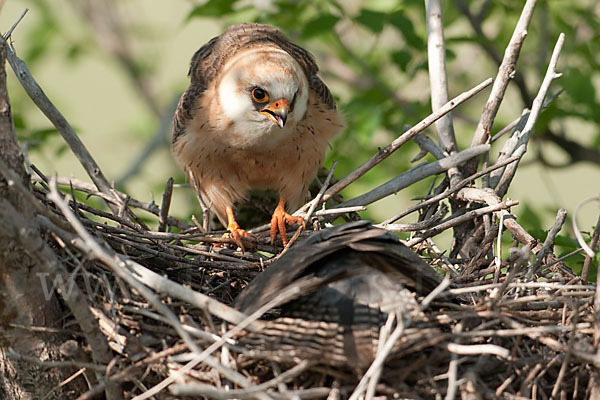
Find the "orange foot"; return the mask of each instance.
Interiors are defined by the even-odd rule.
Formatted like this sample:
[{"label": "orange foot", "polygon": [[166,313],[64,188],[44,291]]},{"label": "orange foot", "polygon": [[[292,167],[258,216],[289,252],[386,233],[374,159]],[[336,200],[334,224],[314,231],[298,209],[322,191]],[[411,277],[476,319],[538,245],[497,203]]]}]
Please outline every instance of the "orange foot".
[{"label": "orange foot", "polygon": [[242,252],[245,252],[245,247],[242,238],[249,238],[254,236],[241,228],[235,219],[233,213],[233,209],[227,206],[226,211],[228,219],[228,224],[227,229],[229,232],[224,234],[223,237],[229,237],[234,240],[237,246],[239,246],[242,250]]},{"label": "orange foot", "polygon": [[282,240],[284,248],[288,242],[287,240],[286,223],[290,225],[295,224],[302,225],[305,229],[305,223],[303,218],[299,216],[293,216],[287,213],[284,208],[285,204],[285,199],[281,198],[278,205],[275,210],[272,216],[270,224],[270,231],[271,245],[274,246],[275,241],[278,230]]}]

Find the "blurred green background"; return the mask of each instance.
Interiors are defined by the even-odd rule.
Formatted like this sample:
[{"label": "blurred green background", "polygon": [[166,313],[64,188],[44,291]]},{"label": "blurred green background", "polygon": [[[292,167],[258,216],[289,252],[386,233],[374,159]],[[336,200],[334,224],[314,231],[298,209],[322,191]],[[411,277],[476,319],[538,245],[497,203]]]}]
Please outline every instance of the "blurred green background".
[{"label": "blurred green background", "polygon": [[[254,21],[276,25],[315,55],[326,83],[333,91],[349,128],[333,142],[325,166],[338,161],[337,177],[344,176],[401,133],[404,124],[415,124],[430,113],[424,1],[404,0],[211,0],[207,1],[79,0],[4,0],[0,13],[0,30],[6,32],[26,7],[31,10],[12,35],[17,54],[27,63],[46,93],[72,124],[109,179],[137,199],[160,202],[164,184],[171,175],[181,184],[185,180],[169,154],[168,125],[177,99],[188,84],[187,69],[194,51],[233,22]],[[543,114],[508,196],[522,203],[513,210],[526,228],[541,237],[552,222],[559,206],[567,209],[571,215],[578,202],[598,194],[600,178],[600,5],[594,0],[539,1],[517,67],[519,75],[510,86],[495,123],[493,134],[517,117],[536,95],[558,34],[565,31],[566,41],[557,69],[565,75],[553,83],[551,92],[565,91]],[[453,0],[443,2],[450,97],[454,97],[494,74],[525,2],[516,0],[484,1]],[[9,90],[18,134],[29,160],[46,173],[89,179],[51,125],[27,97],[10,71]],[[343,192],[346,198],[361,194],[409,168],[411,160],[420,150],[411,142]],[[378,222],[414,204],[413,197],[425,195],[431,184],[430,178],[370,207],[364,216]],[[468,146],[489,91],[484,92],[454,111],[455,131],[461,150]],[[183,219],[200,212],[194,197],[188,188],[177,188],[171,213]],[[579,223],[583,230],[591,231],[598,217],[598,205],[589,204],[582,212]],[[494,145],[491,154],[495,158],[505,139]],[[565,248],[576,246],[565,237]],[[436,136],[432,127],[427,133]]]}]

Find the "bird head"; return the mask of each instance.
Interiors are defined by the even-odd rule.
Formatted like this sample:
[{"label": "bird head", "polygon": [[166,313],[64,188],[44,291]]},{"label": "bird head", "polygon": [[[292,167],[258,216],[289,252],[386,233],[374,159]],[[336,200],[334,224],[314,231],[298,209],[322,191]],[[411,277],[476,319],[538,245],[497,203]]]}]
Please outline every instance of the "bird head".
[{"label": "bird head", "polygon": [[287,53],[279,49],[259,47],[244,51],[230,59],[224,67],[222,76],[218,86],[218,95],[220,106],[223,112],[233,123],[233,130],[240,135],[251,136],[264,136],[270,133],[283,134],[290,131],[304,116],[307,108],[308,94],[308,83],[305,75],[299,64]]}]

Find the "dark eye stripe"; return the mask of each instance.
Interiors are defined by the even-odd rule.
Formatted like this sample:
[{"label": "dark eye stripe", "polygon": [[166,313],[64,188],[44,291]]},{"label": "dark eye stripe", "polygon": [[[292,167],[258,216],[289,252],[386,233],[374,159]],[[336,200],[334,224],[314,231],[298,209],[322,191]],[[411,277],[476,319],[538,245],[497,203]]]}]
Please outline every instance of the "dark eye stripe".
[{"label": "dark eye stripe", "polygon": [[294,95],[291,103],[290,104],[290,110],[288,111],[292,112],[294,109],[298,93],[299,90],[297,90]]}]

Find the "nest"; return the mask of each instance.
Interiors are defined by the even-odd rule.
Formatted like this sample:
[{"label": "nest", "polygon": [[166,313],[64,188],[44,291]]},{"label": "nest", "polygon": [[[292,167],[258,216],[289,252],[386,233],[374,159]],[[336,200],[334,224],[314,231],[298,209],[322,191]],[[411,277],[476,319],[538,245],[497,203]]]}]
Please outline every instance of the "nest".
[{"label": "nest", "polygon": [[[221,232],[203,232],[169,216],[167,226],[179,226],[181,233],[154,232],[125,214],[120,217],[62,196],[57,190],[38,180],[33,191],[40,203],[46,204],[45,215],[39,217],[48,241],[69,272],[76,272],[76,282],[118,361],[108,376],[122,385],[132,397],[164,383],[174,383],[158,397],[205,396],[209,398],[357,398],[365,393],[392,398],[431,398],[456,394],[478,398],[525,398],[588,397],[595,354],[593,300],[596,287],[572,273],[551,251],[552,233],[535,255],[531,251],[537,243],[514,247],[512,254],[500,262],[486,251],[458,267],[436,250],[432,242],[422,241],[417,250],[425,262],[453,279],[443,281],[425,301],[426,294],[416,297],[428,323],[404,329],[401,336],[410,343],[392,357],[376,358],[391,337],[395,342],[398,325],[373,325],[383,340],[374,354],[376,362],[362,367],[332,363],[334,342],[313,352],[293,354],[285,360],[274,352],[256,351],[257,341],[243,341],[245,331],[260,319],[269,320],[264,310],[249,318],[228,307],[248,283],[280,255],[281,249],[272,252],[244,252],[229,247]],[[69,184],[69,191],[100,195],[91,185],[60,178],[57,183]],[[128,204],[156,215],[155,224],[159,224],[160,207],[130,199]],[[87,399],[105,389],[106,380],[80,396]],[[65,343],[65,347],[81,348],[81,332]],[[267,249],[268,234],[256,233],[259,248]],[[106,371],[106,367],[72,361],[72,365]],[[71,317],[64,322],[74,330],[78,322]],[[55,221],[65,222],[65,217],[74,225],[61,227]],[[313,235],[316,231],[306,231],[303,236]],[[287,333],[293,336],[293,325]]]}]

